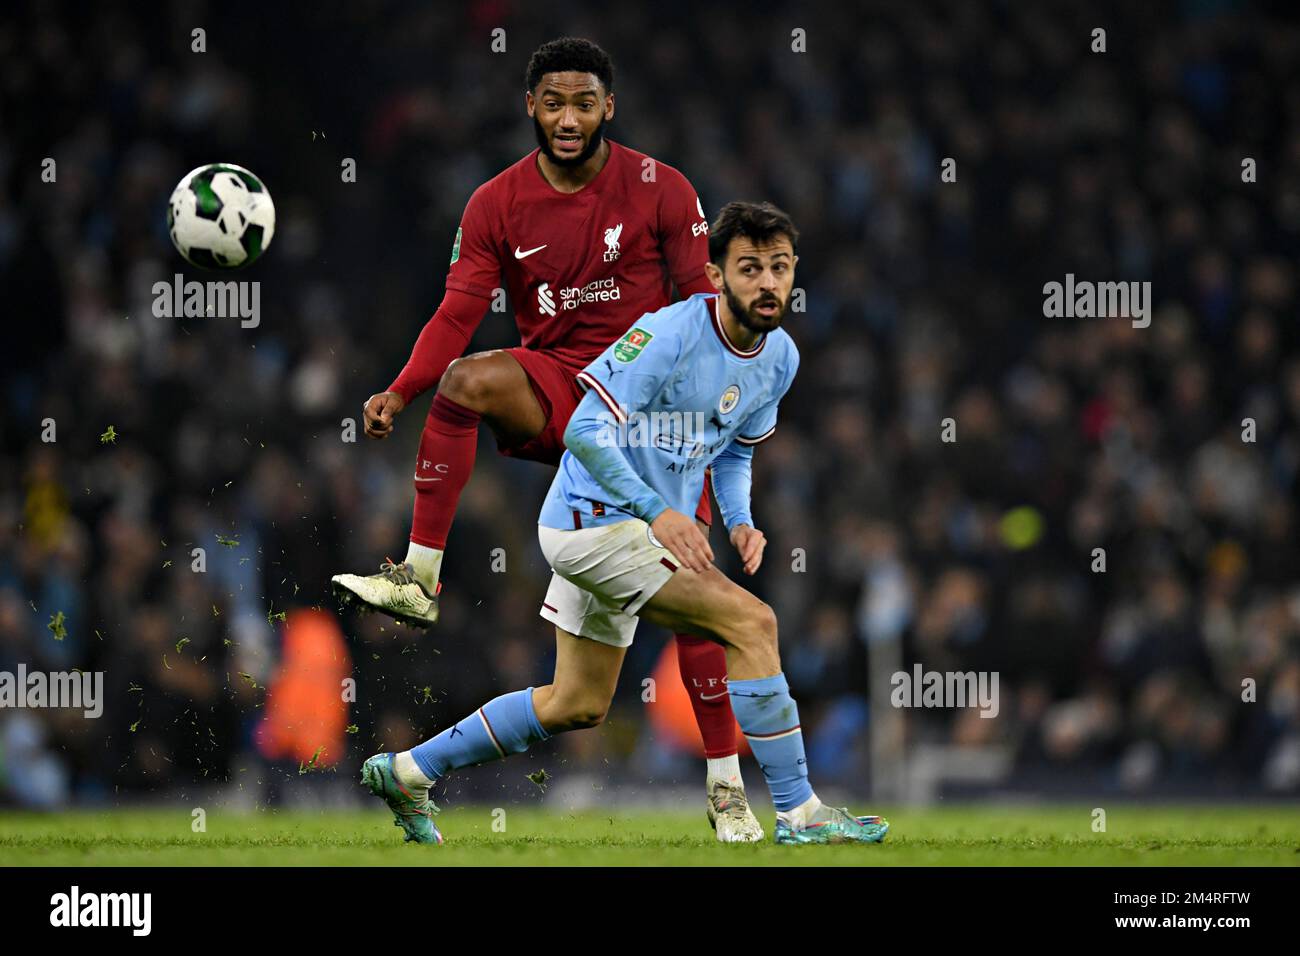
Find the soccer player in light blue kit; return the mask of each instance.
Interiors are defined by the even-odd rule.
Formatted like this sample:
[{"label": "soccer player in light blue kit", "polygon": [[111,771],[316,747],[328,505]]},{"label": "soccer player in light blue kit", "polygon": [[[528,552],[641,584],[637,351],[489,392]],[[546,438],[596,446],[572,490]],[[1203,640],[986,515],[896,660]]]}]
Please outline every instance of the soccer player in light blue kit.
[{"label": "soccer player in light blue kit", "polygon": [[777,812],[776,843],[799,844],[882,841],[888,822],[823,805],[809,783],[798,711],[780,667],[776,618],[770,607],[717,571],[708,541],[691,518],[701,493],[706,468],[711,468],[715,498],[747,575],[758,570],[766,540],[749,514],[753,447],[774,433],[778,407],[798,368],[798,351],[781,325],[793,288],[797,231],[787,215],[769,204],[730,203],[710,228],[708,275],[720,295],[699,294],[644,316],[577,377],[588,389],[564,433],[567,449],[539,517],[539,541],[554,573],[540,614],[556,625],[557,657],[553,683],[501,696],[410,752],[372,756],[363,767],[363,780],[376,795],[384,797],[411,841],[441,843],[428,793],[434,781],[452,770],[505,757],[559,732],[599,725],[605,716],[639,618],[676,631],[706,636],[725,646],[731,705],[768,784]]}]

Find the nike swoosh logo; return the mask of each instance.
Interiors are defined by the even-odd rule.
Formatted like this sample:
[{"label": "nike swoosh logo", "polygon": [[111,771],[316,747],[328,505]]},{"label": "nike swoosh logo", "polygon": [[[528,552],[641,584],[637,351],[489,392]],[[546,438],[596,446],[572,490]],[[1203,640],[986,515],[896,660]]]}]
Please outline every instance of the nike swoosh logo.
[{"label": "nike swoosh logo", "polygon": [[711,695],[700,694],[700,699],[703,701],[709,701],[718,699],[727,695],[728,692],[725,691],[717,694]]},{"label": "nike swoosh logo", "polygon": [[517,245],[515,249],[514,254],[516,259],[523,259],[547,247],[547,243],[532,249],[525,251],[521,251]]}]

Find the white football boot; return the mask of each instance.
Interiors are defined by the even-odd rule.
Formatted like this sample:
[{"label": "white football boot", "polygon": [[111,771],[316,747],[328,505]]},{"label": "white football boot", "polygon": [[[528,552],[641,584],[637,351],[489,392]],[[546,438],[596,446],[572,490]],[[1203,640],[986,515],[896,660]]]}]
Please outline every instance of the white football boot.
[{"label": "white football boot", "polygon": [[757,842],[763,840],[765,832],[749,806],[745,790],[722,779],[712,778],[707,781],[707,801],[706,810],[709,821],[715,830],[719,842]]},{"label": "white football boot", "polygon": [[334,575],[331,580],[334,595],[342,604],[358,606],[385,614],[400,622],[421,628],[426,628],[437,622],[439,611],[437,595],[431,595],[414,576],[410,565],[387,560],[382,564],[380,573],[364,576],[353,574]]}]

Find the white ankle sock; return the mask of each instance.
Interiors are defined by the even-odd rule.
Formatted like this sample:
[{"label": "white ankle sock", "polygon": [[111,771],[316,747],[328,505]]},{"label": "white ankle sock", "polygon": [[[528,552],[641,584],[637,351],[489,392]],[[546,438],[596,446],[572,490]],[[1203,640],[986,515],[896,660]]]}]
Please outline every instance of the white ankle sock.
[{"label": "white ankle sock", "polygon": [[802,829],[812,823],[818,822],[818,815],[823,806],[819,798],[814,794],[811,798],[800,805],[788,811],[778,811],[777,818],[787,823],[794,829]]},{"label": "white ankle sock", "polygon": [[431,595],[435,594],[440,574],[441,565],[444,551],[421,545],[411,541],[404,561],[411,566],[416,580],[420,582]]},{"label": "white ankle sock", "polygon": [[428,778],[420,768],[409,751],[395,753],[393,768],[395,775],[400,782],[409,789],[426,789],[432,785],[433,781]]},{"label": "white ankle sock", "polygon": [[743,789],[743,780],[741,776],[738,755],[734,754],[729,756],[720,758],[706,758],[708,781],[719,779]]}]

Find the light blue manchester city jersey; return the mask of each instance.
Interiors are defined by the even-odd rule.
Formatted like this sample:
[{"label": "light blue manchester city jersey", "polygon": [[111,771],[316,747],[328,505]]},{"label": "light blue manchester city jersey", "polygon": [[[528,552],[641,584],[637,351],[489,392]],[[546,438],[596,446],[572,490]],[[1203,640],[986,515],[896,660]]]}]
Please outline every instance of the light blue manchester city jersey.
[{"label": "light blue manchester city jersey", "polygon": [[[603,402],[597,416],[609,426],[598,435],[598,443],[614,445],[640,479],[671,508],[693,516],[703,488],[705,469],[733,442],[750,446],[769,438],[776,427],[778,404],[796,375],[799,357],[791,337],[781,328],[766,334],[750,352],[739,351],[727,338],[718,315],[718,296],[701,293],[646,315],[577,376],[589,392],[582,405],[592,408],[592,392]],[[637,514],[637,502],[616,502],[571,451],[566,451],[542,508],[539,524],[558,529],[575,528],[575,510],[583,527],[624,520]]]}]

